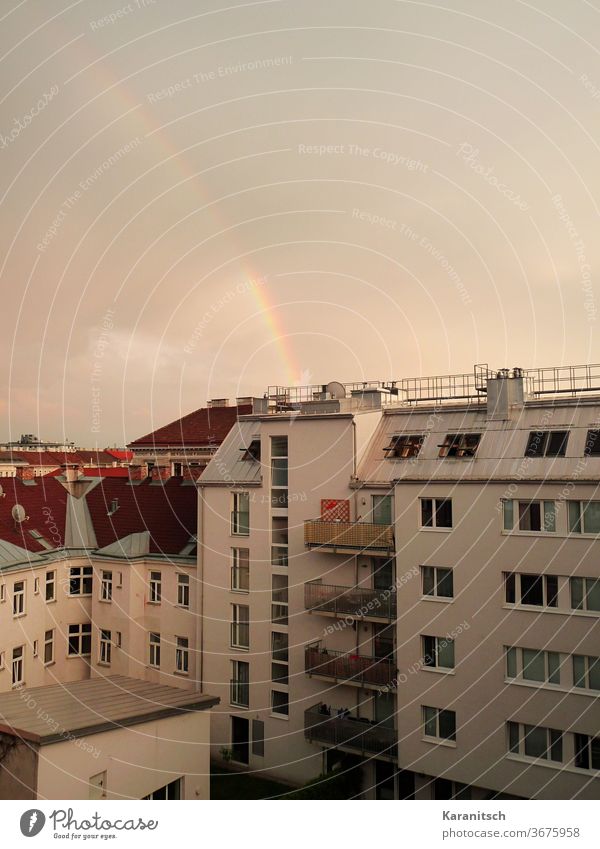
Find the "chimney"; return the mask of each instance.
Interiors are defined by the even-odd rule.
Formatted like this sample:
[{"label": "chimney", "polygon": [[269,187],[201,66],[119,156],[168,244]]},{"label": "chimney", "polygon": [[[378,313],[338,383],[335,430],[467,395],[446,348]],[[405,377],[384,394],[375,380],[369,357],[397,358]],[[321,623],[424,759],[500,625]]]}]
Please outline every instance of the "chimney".
[{"label": "chimney", "polygon": [[229,398],[221,398],[219,399],[212,399],[207,402],[207,408],[220,408],[229,406]]},{"label": "chimney", "polygon": [[494,377],[487,380],[487,419],[494,421],[510,420],[513,411],[521,409],[525,399],[523,369],[515,367],[512,371],[505,369],[499,370]]},{"label": "chimney", "polygon": [[191,462],[188,464],[184,464],[183,469],[183,480],[195,482],[201,475],[206,465],[196,462]]},{"label": "chimney", "polygon": [[129,482],[140,482],[147,477],[147,468],[146,464],[131,464],[128,466],[129,478]]},{"label": "chimney", "polygon": [[170,466],[165,466],[153,465],[151,472],[151,476],[152,482],[163,482],[167,480],[171,477],[171,471]]},{"label": "chimney", "polygon": [[82,467],[77,463],[63,463],[60,468],[65,478],[67,483],[73,483],[79,480],[83,473]]},{"label": "chimney", "polygon": [[30,464],[25,466],[16,466],[16,472],[15,477],[22,481],[33,481],[35,477],[34,469]]}]

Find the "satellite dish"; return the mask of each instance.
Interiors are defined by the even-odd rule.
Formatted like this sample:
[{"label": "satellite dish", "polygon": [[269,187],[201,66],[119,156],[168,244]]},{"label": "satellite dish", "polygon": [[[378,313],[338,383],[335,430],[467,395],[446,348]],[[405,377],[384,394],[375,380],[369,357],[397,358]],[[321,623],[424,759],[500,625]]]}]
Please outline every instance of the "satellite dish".
[{"label": "satellite dish", "polygon": [[11,511],[13,519],[16,523],[20,523],[24,521],[27,517],[26,512],[22,505],[18,504],[15,504]]},{"label": "satellite dish", "polygon": [[346,397],[346,390],[343,384],[337,381],[333,381],[328,383],[326,387],[326,391],[330,394],[332,398],[338,400],[342,399]]}]

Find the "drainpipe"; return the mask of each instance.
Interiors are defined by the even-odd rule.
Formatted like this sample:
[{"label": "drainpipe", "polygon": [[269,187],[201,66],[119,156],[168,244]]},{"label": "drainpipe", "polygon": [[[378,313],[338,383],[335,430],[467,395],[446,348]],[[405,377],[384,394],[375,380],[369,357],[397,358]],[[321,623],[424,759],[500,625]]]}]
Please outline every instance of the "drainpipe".
[{"label": "drainpipe", "polygon": [[197,646],[199,653],[199,658],[198,681],[199,691],[203,693],[203,634],[204,626],[203,605],[204,593],[203,589],[204,575],[204,555],[203,530],[204,508],[204,499],[202,486],[197,488],[198,498],[197,537],[197,571],[196,575],[197,581],[197,609],[199,612],[199,621],[196,626]]}]

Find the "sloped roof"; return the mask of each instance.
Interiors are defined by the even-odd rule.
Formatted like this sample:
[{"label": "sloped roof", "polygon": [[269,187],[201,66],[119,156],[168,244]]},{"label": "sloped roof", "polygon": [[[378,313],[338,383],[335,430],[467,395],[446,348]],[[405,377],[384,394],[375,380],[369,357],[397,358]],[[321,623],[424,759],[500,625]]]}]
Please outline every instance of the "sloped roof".
[{"label": "sloped roof", "polygon": [[[56,548],[63,544],[68,493],[56,478],[38,478],[35,485],[28,485],[16,478],[4,478],[2,482],[4,497],[0,498],[0,539],[32,552],[42,552],[48,549],[28,532],[36,531]],[[18,503],[24,508],[27,520],[19,524],[15,522],[12,516],[12,508]]]},{"label": "sloped roof", "polygon": [[156,430],[130,443],[129,447],[156,446],[181,446],[185,447],[215,445],[220,445],[235,423],[238,416],[252,412],[252,405],[239,405],[241,406],[204,408],[199,409]]}]

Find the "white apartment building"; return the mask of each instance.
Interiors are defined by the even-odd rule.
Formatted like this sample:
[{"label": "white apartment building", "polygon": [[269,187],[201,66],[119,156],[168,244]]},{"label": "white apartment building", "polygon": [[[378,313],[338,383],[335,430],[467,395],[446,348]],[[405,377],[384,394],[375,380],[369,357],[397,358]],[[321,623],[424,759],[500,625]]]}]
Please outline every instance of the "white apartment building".
[{"label": "white apartment building", "polygon": [[404,380],[393,383],[271,389],[231,431],[199,481],[199,574],[203,585],[201,686],[222,699],[212,718],[213,756],[301,784],[341,763],[361,774],[356,793],[374,798],[599,798],[600,790],[600,570],[598,563],[600,520],[600,367],[492,371],[477,367],[473,374]]}]

